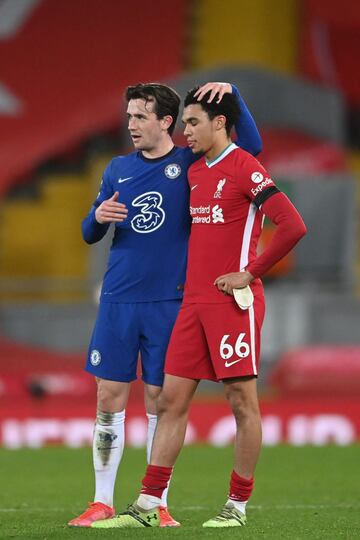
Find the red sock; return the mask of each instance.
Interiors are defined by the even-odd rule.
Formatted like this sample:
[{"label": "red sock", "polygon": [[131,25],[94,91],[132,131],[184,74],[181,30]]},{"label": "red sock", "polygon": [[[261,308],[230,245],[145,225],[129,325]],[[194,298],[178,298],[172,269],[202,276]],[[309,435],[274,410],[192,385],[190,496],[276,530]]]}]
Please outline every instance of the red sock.
[{"label": "red sock", "polygon": [[241,477],[233,470],[231,476],[230,485],[229,498],[234,500],[243,502],[247,501],[250,497],[253,489],[254,482],[254,478],[248,479]]},{"label": "red sock", "polygon": [[142,481],[142,486],[141,493],[161,498],[164,491],[168,485],[173,469],[172,467],[164,467],[153,465],[148,465],[145,476]]}]

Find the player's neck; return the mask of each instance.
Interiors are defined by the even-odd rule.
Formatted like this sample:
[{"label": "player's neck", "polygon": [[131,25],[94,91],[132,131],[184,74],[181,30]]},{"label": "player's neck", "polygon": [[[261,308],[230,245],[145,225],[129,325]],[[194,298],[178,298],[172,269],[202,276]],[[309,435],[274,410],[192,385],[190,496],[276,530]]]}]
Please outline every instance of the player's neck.
[{"label": "player's neck", "polygon": [[222,138],[214,142],[214,143],[211,148],[207,151],[206,150],[205,156],[206,160],[210,162],[214,160],[224,152],[224,151],[232,142],[231,138],[223,137]]},{"label": "player's neck", "polygon": [[155,147],[150,149],[142,150],[142,153],[145,158],[152,159],[158,158],[164,156],[170,152],[174,146],[174,142],[172,140],[170,136],[168,136],[156,146]]}]

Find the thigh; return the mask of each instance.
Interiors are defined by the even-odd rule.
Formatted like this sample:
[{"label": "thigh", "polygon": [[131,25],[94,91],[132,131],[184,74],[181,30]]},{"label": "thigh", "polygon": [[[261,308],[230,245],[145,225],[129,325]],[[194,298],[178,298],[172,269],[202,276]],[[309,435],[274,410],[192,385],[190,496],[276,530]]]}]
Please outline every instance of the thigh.
[{"label": "thigh", "polygon": [[182,304],[170,341],[166,357],[165,368],[165,373],[171,375],[197,380],[202,379],[217,380],[216,375],[212,366],[209,350],[203,328],[198,315],[197,305],[193,304]]},{"label": "thigh", "polygon": [[139,325],[136,304],[105,303],[101,303],[92,336],[88,352],[87,361],[85,369],[97,377],[113,381],[126,382],[130,382],[136,379],[136,370],[139,347]]},{"label": "thigh", "polygon": [[141,333],[140,342],[140,347],[142,370],[142,379],[147,385],[162,386],[164,377],[164,367],[166,352],[168,347],[170,336],[180,309],[181,304],[181,300],[170,300],[172,301],[151,302],[143,303],[138,305],[141,312],[141,322],[140,329]]},{"label": "thigh", "polygon": [[201,318],[210,352],[213,367],[218,380],[236,377],[257,376],[259,368],[261,326],[264,315],[264,306],[263,297],[254,299],[254,304],[247,310],[241,310],[235,302],[202,306],[201,311]]}]

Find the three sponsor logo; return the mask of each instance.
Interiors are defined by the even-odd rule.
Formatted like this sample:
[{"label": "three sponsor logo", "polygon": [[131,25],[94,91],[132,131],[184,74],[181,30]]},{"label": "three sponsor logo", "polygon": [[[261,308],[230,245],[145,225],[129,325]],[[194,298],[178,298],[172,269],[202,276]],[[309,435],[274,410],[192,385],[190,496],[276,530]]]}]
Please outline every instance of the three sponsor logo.
[{"label": "three sponsor logo", "polygon": [[144,193],[135,198],[132,202],[132,206],[140,209],[138,215],[137,213],[131,221],[131,227],[135,232],[143,234],[150,233],[158,229],[163,223],[165,219],[165,212],[162,207],[163,198],[160,192],[153,191]]}]

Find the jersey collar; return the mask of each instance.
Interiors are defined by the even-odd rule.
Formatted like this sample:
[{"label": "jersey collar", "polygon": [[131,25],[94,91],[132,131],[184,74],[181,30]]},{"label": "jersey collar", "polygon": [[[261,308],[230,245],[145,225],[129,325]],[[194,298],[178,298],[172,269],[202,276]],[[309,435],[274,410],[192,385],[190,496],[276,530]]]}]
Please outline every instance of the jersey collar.
[{"label": "jersey collar", "polygon": [[212,167],[221,161],[229,154],[235,149],[237,148],[237,145],[233,143],[230,143],[217,157],[210,161],[206,160],[206,158],[205,157],[205,162],[208,167],[210,168]]},{"label": "jersey collar", "polygon": [[151,163],[157,162],[169,157],[174,153],[175,153],[178,148],[178,147],[174,145],[170,151],[166,154],[162,156],[155,158],[148,158],[143,155],[141,151],[138,151],[138,157],[147,162],[153,162]]}]

